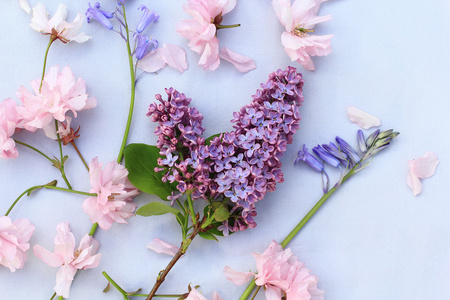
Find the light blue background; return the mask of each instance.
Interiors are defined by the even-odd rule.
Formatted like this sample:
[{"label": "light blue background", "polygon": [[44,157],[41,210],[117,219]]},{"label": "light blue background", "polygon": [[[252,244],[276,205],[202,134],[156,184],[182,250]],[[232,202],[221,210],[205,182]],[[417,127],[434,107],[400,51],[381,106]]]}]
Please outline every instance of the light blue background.
[{"label": "light blue background", "polygon": [[[225,264],[242,271],[256,270],[251,252],[263,252],[272,239],[281,240],[321,196],[321,177],[303,165],[293,167],[297,152],[304,143],[311,147],[331,141],[337,135],[354,143],[357,126],[349,122],[346,112],[348,106],[354,105],[379,117],[384,130],[392,128],[402,133],[391,147],[378,155],[367,168],[344,185],[322,208],[290,245],[294,252],[319,279],[319,286],[330,300],[450,299],[450,202],[447,195],[449,172],[450,50],[450,2],[443,0],[350,1],[336,0],[323,4],[319,14],[333,14],[333,19],[316,27],[316,34],[333,34],[331,55],[313,59],[318,71],[310,72],[291,62],[279,41],[283,30],[268,0],[239,1],[235,9],[224,17],[224,24],[241,23],[241,28],[219,31],[220,44],[256,60],[257,70],[242,75],[225,61],[215,72],[206,72],[197,66],[199,56],[187,47],[187,41],[176,33],[175,26],[180,20],[190,18],[182,9],[183,1],[127,1],[130,25],[136,24],[140,15],[136,8],[143,2],[160,14],[160,21],[152,27],[152,35],[162,43],[172,43],[186,48],[189,68],[183,75],[172,69],[144,76],[137,86],[137,102],[129,142],[155,143],[154,124],[144,115],[155,94],[171,86],[193,98],[192,104],[204,115],[205,136],[229,130],[232,113],[251,101],[251,96],[271,71],[293,65],[303,72],[305,81],[301,128],[282,159],[285,182],[258,204],[257,228],[221,239],[219,243],[199,239],[194,241],[185,257],[179,261],[160,289],[160,293],[184,293],[189,283],[196,284],[209,299],[215,289],[227,300],[237,299],[244,289],[227,281],[221,272]],[[96,109],[81,112],[74,123],[82,126],[78,145],[88,161],[97,155],[102,162],[114,161],[120,146],[129,102],[129,77],[125,45],[119,36],[96,24],[85,25],[83,30],[94,38],[83,44],[56,42],[50,51],[48,65],[70,65],[74,73],[86,81],[89,94],[98,98]],[[96,237],[101,244],[102,259],[99,268],[79,272],[71,289],[71,299],[123,299],[114,288],[107,294],[101,293],[107,282],[100,273],[106,271],[127,290],[150,289],[158,272],[171,260],[168,256],[151,252],[144,246],[155,237],[177,245],[182,237],[172,215],[150,218],[132,217],[127,225],[115,225],[107,232],[99,230]],[[13,98],[20,85],[30,86],[30,81],[40,77],[44,53],[49,39],[29,28],[30,17],[21,10],[16,0],[3,0],[0,7],[0,99]],[[78,241],[92,227],[81,207],[84,197],[53,191],[40,190],[20,202],[10,215],[14,219],[27,217],[37,228],[30,242],[52,250],[56,224],[68,221]],[[6,211],[14,199],[26,188],[60,178],[58,171],[38,156],[19,146],[19,159],[0,161],[0,211]],[[4,299],[50,299],[57,269],[47,266],[29,251],[27,265],[15,273],[1,267],[0,293]],[[423,181],[423,193],[415,198],[406,184],[409,160],[423,155],[427,151],[436,151],[441,161],[434,177]],[[70,158],[66,166],[68,176],[76,189],[88,190],[90,186],[86,171],[71,148],[64,148]],[[33,134],[21,133],[20,138],[52,155],[58,155],[57,145],[48,140],[41,131]],[[77,12],[85,12],[87,2],[62,1],[44,1],[52,15],[60,2],[68,6],[70,22]],[[157,199],[146,194],[135,199],[140,205]],[[113,10],[115,1],[105,0],[101,6],[106,10]],[[262,292],[257,299],[265,299]]]}]

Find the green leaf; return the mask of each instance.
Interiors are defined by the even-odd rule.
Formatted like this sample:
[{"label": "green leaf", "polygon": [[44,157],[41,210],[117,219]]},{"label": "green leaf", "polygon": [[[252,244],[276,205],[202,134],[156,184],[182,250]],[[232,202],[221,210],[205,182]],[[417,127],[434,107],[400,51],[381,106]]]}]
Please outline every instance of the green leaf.
[{"label": "green leaf", "polygon": [[[213,228],[209,229],[208,232],[214,235],[221,236],[223,236],[223,232],[218,230],[217,227],[223,224],[221,223],[215,223]],[[228,233],[230,234],[234,233],[232,232]]]},{"label": "green leaf", "polygon": [[215,134],[205,139],[205,145],[210,145],[211,141],[216,137],[220,136],[222,133],[217,133],[219,134]]},{"label": "green leaf", "polygon": [[210,240],[214,240],[218,242],[218,239],[212,234],[208,232],[199,232],[199,236],[200,236],[205,239]]},{"label": "green leaf", "polygon": [[176,209],[162,203],[156,202],[151,202],[139,208],[136,213],[138,215],[143,216],[164,215],[162,214],[172,213],[177,216],[180,212]]},{"label": "green leaf", "polygon": [[161,179],[165,172],[154,172],[155,167],[159,167],[156,160],[163,157],[159,154],[159,149],[155,146],[143,144],[130,144],[124,149],[125,161],[125,165],[129,173],[128,178],[133,185],[143,192],[159,196],[162,200],[167,200],[167,197],[171,195],[172,191],[176,191],[176,181],[172,184],[168,182],[164,183]]}]

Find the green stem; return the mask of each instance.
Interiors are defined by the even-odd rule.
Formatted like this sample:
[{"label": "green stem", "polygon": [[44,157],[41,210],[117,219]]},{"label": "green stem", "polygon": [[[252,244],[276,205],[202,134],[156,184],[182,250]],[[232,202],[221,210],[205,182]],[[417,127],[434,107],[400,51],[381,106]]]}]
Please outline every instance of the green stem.
[{"label": "green stem", "polygon": [[16,140],[14,140],[15,142],[16,143],[24,146],[27,147],[41,155],[51,162],[53,165],[54,161],[52,159],[41,151],[34,147],[26,143]]},{"label": "green stem", "polygon": [[56,295],[56,292],[53,292],[55,293],[51,296],[50,300],[53,300]]},{"label": "green stem", "polygon": [[127,39],[126,41],[128,54],[129,62],[131,85],[131,95],[130,104],[127,122],[121,146],[117,160],[118,164],[122,161],[124,148],[125,148],[130,129],[133,112],[134,108],[135,96],[135,77],[133,59],[130,45],[129,40],[129,31],[127,22],[126,17],[125,7],[126,6],[122,5],[125,28]]},{"label": "green stem", "polygon": [[63,154],[61,141],[60,136],[58,132],[58,122],[59,121],[55,120],[55,126],[57,138],[59,146],[60,154],[60,169],[59,167],[62,176],[65,182],[69,189],[73,189],[72,188],[66,176],[64,169],[65,160]]},{"label": "green stem", "polygon": [[[74,190],[57,187],[53,185],[47,184],[49,185],[42,185],[34,186],[24,191],[12,204],[5,214],[7,217],[14,207],[22,197],[26,194],[28,194],[35,190],[43,188],[48,189],[53,189],[67,192],[72,193],[79,194],[87,196],[95,196],[98,194],[92,193],[88,193]],[[53,182],[56,184],[56,181]]]},{"label": "green stem", "polygon": [[[295,237],[304,226],[318,210],[325,202],[337,189],[341,185],[354,175],[356,170],[360,167],[360,163],[358,163],[344,176],[339,186],[335,186],[322,196],[319,200],[314,206],[298,224],[294,228],[286,237],[280,244],[284,249],[290,241]],[[252,292],[255,287],[256,287],[255,280],[251,280],[253,281],[249,284],[239,300],[244,300],[248,298]]]},{"label": "green stem", "polygon": [[89,236],[93,236],[95,233],[98,226],[98,223],[94,223],[91,228],[90,233],[89,231]]},{"label": "green stem", "polygon": [[63,296],[59,296],[57,300],[63,300],[65,298]]},{"label": "green stem", "polygon": [[253,300],[254,300],[261,288],[261,286],[258,286],[258,287],[255,292],[252,298],[250,299]]},{"label": "green stem", "polygon": [[125,300],[129,299],[128,298],[127,292],[120,287],[104,270],[102,273],[104,277],[108,280],[108,282],[116,288],[123,296]]},{"label": "green stem", "polygon": [[233,24],[235,25],[216,25],[216,29],[219,30],[219,29],[234,28],[242,26],[239,24]]},{"label": "green stem", "polygon": [[52,44],[56,39],[57,37],[53,35],[51,35],[50,38],[50,40],[45,53],[43,69],[42,73],[40,86],[39,88],[39,92],[41,92],[42,84],[43,86],[43,81],[45,74],[46,67],[48,54],[50,48]]},{"label": "green stem", "polygon": [[89,171],[89,167],[81,153],[78,148],[74,141],[70,142],[73,147],[77,153],[79,157],[82,161],[87,170]]},{"label": "green stem", "polygon": [[197,224],[196,216],[191,197],[191,192],[187,192],[187,199],[191,216],[192,222],[194,226]]}]

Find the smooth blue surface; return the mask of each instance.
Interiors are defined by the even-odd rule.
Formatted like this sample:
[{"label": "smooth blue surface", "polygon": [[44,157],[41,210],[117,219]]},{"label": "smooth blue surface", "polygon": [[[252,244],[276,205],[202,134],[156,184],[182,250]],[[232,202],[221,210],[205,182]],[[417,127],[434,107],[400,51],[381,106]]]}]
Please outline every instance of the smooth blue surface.
[{"label": "smooth blue surface", "polygon": [[[450,299],[450,220],[450,202],[447,195],[449,172],[450,50],[450,3],[444,0],[349,1],[335,0],[322,4],[320,15],[333,14],[333,19],[316,27],[316,34],[333,34],[331,55],[314,59],[317,72],[305,71],[298,63],[291,63],[280,42],[282,28],[268,0],[239,1],[235,9],[224,17],[224,24],[241,23],[242,27],[219,31],[220,44],[256,60],[257,69],[243,75],[225,61],[215,72],[206,72],[197,66],[199,55],[187,48],[187,41],[175,32],[176,23],[189,17],[182,9],[183,1],[127,1],[130,24],[137,24],[140,18],[139,5],[144,4],[161,14],[158,23],[152,25],[152,36],[162,43],[172,43],[186,48],[189,68],[183,75],[172,68],[144,76],[138,84],[136,107],[129,142],[155,143],[154,124],[144,115],[155,94],[172,86],[193,99],[192,103],[204,116],[205,136],[229,130],[232,113],[251,101],[251,96],[272,71],[292,64],[303,73],[305,80],[301,127],[282,160],[285,182],[258,204],[257,228],[221,239],[219,243],[199,239],[194,241],[185,257],[176,265],[161,288],[160,293],[184,293],[189,283],[201,286],[201,290],[210,300],[215,289],[227,300],[236,300],[244,289],[227,281],[221,272],[225,264],[242,271],[256,270],[251,252],[262,252],[274,238],[280,242],[321,196],[321,177],[303,165],[293,167],[297,152],[304,143],[310,148],[333,140],[336,134],[355,145],[357,126],[349,122],[346,112],[348,106],[354,105],[379,117],[384,130],[392,128],[402,133],[391,147],[378,155],[367,168],[344,185],[321,209],[289,247],[319,278],[319,286],[330,300]],[[70,65],[74,73],[86,81],[89,94],[98,98],[96,109],[81,112],[74,123],[82,126],[78,145],[88,161],[97,156],[104,162],[113,161],[118,153],[126,120],[129,98],[129,76],[125,45],[119,36],[97,24],[86,24],[83,29],[93,39],[83,44],[56,42],[50,51],[48,65]],[[182,237],[172,215],[150,218],[132,217],[127,225],[114,225],[106,232],[100,230],[95,236],[101,244],[102,261],[97,269],[79,272],[71,289],[71,299],[123,299],[115,289],[106,294],[101,293],[107,282],[100,273],[105,271],[127,290],[149,289],[158,273],[171,260],[168,256],[154,253],[144,247],[155,237],[177,245]],[[40,77],[47,38],[29,28],[30,17],[21,10],[16,0],[3,0],[0,7],[0,99],[13,98],[20,85],[30,88],[30,81]],[[82,196],[42,190],[22,200],[10,215],[13,219],[27,217],[37,228],[30,242],[52,250],[56,224],[68,221],[78,241],[91,227],[88,216],[81,210]],[[16,197],[28,187],[60,179],[59,173],[42,158],[19,146],[19,159],[0,161],[0,211],[5,211]],[[27,265],[15,273],[0,267],[0,292],[5,299],[50,299],[57,269],[46,265],[29,250]],[[409,160],[423,155],[427,151],[436,151],[441,161],[434,177],[423,181],[423,193],[415,198],[406,184]],[[69,179],[78,190],[88,190],[90,186],[86,171],[73,150],[67,147],[63,150],[70,156],[66,168]],[[39,131],[33,134],[21,133],[22,139],[52,155],[58,155],[58,147]],[[70,22],[77,13],[86,11],[87,2],[62,1],[44,1],[52,15],[60,2],[68,6]],[[141,205],[157,198],[144,195],[135,200]],[[104,0],[101,7],[112,10],[116,2]],[[265,299],[262,292],[256,299]]]}]

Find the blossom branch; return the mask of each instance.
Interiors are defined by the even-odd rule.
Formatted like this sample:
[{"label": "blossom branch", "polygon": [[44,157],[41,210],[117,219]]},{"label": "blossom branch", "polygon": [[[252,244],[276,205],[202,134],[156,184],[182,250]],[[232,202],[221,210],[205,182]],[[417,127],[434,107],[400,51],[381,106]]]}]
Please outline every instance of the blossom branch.
[{"label": "blossom branch", "polygon": [[129,38],[129,28],[127,22],[125,8],[122,4],[123,13],[123,17],[125,26],[126,36],[126,42],[128,54],[130,72],[131,86],[131,94],[129,112],[126,127],[121,146],[117,160],[118,164],[122,161],[124,148],[125,148],[130,129],[133,112],[134,108],[135,96],[135,87],[136,89],[135,77],[134,66],[132,54]]},{"label": "blossom branch", "polygon": [[36,152],[44,157],[48,160],[53,164],[54,163],[53,159],[52,159],[47,155],[38,149],[26,143],[19,141],[15,139],[14,138],[14,142],[18,144],[22,145]]}]

